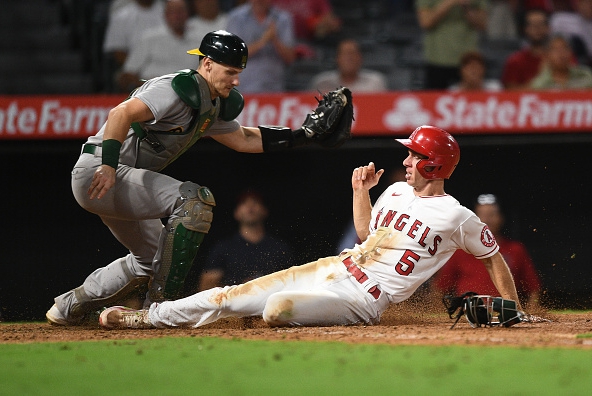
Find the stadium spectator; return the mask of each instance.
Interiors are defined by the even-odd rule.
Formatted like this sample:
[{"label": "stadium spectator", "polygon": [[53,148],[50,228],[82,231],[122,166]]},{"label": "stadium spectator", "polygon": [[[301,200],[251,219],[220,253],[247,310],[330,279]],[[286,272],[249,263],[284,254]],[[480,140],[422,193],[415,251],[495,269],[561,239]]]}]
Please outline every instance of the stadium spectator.
[{"label": "stadium spectator", "polygon": [[562,35],[569,41],[575,56],[580,63],[592,66],[592,0],[573,0],[574,11],[560,11],[553,13],[550,19],[550,31],[552,35]]},{"label": "stadium spectator", "polygon": [[464,54],[461,59],[460,72],[461,79],[459,83],[451,85],[449,88],[450,91],[500,91],[503,87],[500,81],[493,79],[486,79],[486,62],[482,54],[477,51],[471,51]]},{"label": "stadium spectator", "polygon": [[416,10],[418,22],[423,31],[423,47],[425,63],[425,89],[446,89],[451,85],[459,81],[458,69],[460,65],[460,58],[465,52],[479,49],[479,42],[480,34],[485,31],[487,23],[487,0],[416,0]]},{"label": "stadium spectator", "polygon": [[518,6],[516,12],[516,18],[518,30],[521,34],[524,32],[526,22],[525,17],[527,13],[532,10],[541,10],[549,16],[558,11],[562,10],[571,9],[571,0],[518,0]]},{"label": "stadium spectator", "polygon": [[488,13],[488,20],[486,33],[488,39],[496,40],[501,39],[512,40],[519,39],[517,22],[518,8],[520,5],[520,0],[492,0],[490,3],[490,7]]},{"label": "stadium spectator", "polygon": [[542,63],[545,51],[545,46],[549,37],[549,31],[548,14],[543,9],[533,9],[526,12],[524,19],[524,36],[526,43],[523,48],[513,53],[506,59],[502,73],[501,79],[505,89],[512,90],[528,89],[530,82],[538,73]]},{"label": "stadium spectator", "polygon": [[162,1],[158,0],[134,0],[116,9],[114,13],[109,18],[103,43],[103,51],[108,67],[112,74],[123,66],[129,52],[139,41],[145,30],[158,27],[165,24],[164,17],[164,6]]},{"label": "stadium spectator", "polygon": [[567,39],[562,36],[554,36],[548,43],[545,55],[545,60],[539,73],[532,81],[530,85],[531,89],[587,89],[592,88],[592,69],[585,65],[580,65],[574,62],[574,56],[570,44]]},{"label": "stadium spectator", "polygon": [[358,42],[353,39],[344,39],[337,45],[336,60],[337,69],[328,71],[321,72],[312,79],[310,86],[311,90],[317,90],[323,92],[333,90],[341,86],[346,86],[354,92],[378,92],[387,90],[387,78],[380,72],[362,68],[363,64],[363,56]]},{"label": "stadium spectator", "polygon": [[219,0],[192,0],[194,14],[188,19],[188,27],[198,39],[201,43],[201,39],[209,32],[219,30],[226,30],[228,17],[227,13],[223,12],[221,9]]},{"label": "stadium spectator", "polygon": [[189,8],[185,0],[167,0],[164,11],[165,25],[146,30],[138,42],[131,50],[122,69],[117,78],[119,89],[123,92],[129,92],[139,86],[146,80],[162,75],[189,68],[195,69],[197,65],[197,58],[187,53],[187,50],[195,46],[195,42],[201,42],[202,37],[200,37],[188,27]]},{"label": "stadium spectator", "polygon": [[294,23],[296,38],[302,42],[306,42],[322,40],[333,34],[341,31],[342,25],[341,19],[335,15],[331,4],[329,0],[302,0],[298,1],[288,0],[273,0],[274,5],[291,13]]},{"label": "stadium spectator", "polygon": [[215,244],[208,257],[200,277],[199,286],[200,291],[215,287],[242,283],[260,276],[287,268],[295,264],[294,255],[290,245],[277,237],[268,233],[265,224],[269,212],[261,194],[254,190],[247,190],[239,195],[234,211],[234,218],[238,224],[238,230],[234,235]]},{"label": "stadium spectator", "polygon": [[[504,217],[497,198],[494,194],[481,194],[477,199],[474,209],[475,213],[489,228],[500,247],[500,252],[506,261],[513,276],[520,299],[523,304],[527,304],[530,309],[539,305],[541,281],[526,247],[523,243],[507,238],[503,235]],[[488,273],[483,265],[479,265],[480,261],[473,256],[461,250],[457,250],[445,265],[436,274],[432,281],[432,286],[436,291],[458,295],[471,291],[481,294],[490,295],[499,295]]]},{"label": "stadium spectator", "polygon": [[237,7],[229,12],[227,30],[241,37],[247,43],[249,54],[249,66],[241,74],[241,85],[237,88],[243,93],[280,92],[285,91],[286,69],[295,59],[295,39],[293,21],[290,13],[273,6],[271,0],[249,0],[244,4]]}]

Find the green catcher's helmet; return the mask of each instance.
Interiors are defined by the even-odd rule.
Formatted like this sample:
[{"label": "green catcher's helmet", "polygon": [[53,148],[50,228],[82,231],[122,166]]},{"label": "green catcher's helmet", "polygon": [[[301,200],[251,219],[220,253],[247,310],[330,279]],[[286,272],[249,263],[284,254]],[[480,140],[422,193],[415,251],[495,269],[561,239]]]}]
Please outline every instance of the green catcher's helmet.
[{"label": "green catcher's helmet", "polygon": [[509,327],[523,321],[528,321],[522,312],[518,310],[516,301],[499,297],[494,297],[487,295],[480,295],[474,292],[468,292],[459,297],[445,296],[443,300],[451,319],[455,313],[457,313],[456,320],[451,328],[453,328],[463,314],[472,327],[502,326]]},{"label": "green catcher's helmet", "polygon": [[501,326],[508,327],[521,322],[521,315],[517,308],[515,300],[505,299],[501,297],[494,297],[486,295],[474,295],[466,298],[465,303],[465,317],[472,327],[489,326]]}]

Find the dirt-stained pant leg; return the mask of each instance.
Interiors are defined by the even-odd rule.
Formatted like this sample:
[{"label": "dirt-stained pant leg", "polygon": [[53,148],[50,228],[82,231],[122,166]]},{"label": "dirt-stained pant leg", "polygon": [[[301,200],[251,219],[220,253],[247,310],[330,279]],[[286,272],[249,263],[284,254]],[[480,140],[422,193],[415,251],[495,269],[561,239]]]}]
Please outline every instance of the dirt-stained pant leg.
[{"label": "dirt-stained pant leg", "polygon": [[[317,261],[283,270],[240,285],[209,289],[180,300],[168,301],[150,305],[149,316],[151,323],[157,327],[173,327],[177,326],[198,327],[226,317],[238,317],[262,315],[272,325],[350,324],[361,322],[373,323],[379,315],[379,310],[369,294],[351,280],[350,276],[338,257],[328,257]],[[388,303],[386,298],[379,304],[383,311]],[[293,309],[290,314],[286,304],[290,304],[291,299]]]},{"label": "dirt-stained pant leg", "polygon": [[77,202],[85,209],[100,216],[116,238],[129,250],[130,254],[116,260],[104,267],[98,269],[88,276],[81,286],[57,297],[55,301],[61,313],[71,320],[72,307],[75,308],[74,317],[96,309],[95,304],[101,304],[126,287],[135,287],[135,282],[147,282],[152,272],[152,261],[158,246],[158,241],[163,225],[161,219],[170,216],[176,206],[181,182],[168,176],[145,170],[120,165],[117,170],[117,180],[115,186],[101,199],[90,200],[87,191],[95,171],[100,164],[100,159],[90,155],[82,155],[72,172],[72,189]]},{"label": "dirt-stained pant leg", "polygon": [[349,279],[344,279],[338,282],[312,290],[300,291],[284,291],[276,293],[270,296],[263,312],[263,319],[271,326],[316,326],[349,325],[358,323],[375,324],[379,322],[381,313],[388,307],[388,298],[384,294],[377,300]]}]

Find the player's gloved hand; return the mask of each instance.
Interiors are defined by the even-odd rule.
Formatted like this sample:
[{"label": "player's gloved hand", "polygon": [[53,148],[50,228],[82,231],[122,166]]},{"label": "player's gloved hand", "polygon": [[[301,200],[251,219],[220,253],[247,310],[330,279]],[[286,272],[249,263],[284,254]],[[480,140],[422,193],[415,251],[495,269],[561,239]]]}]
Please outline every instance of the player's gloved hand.
[{"label": "player's gloved hand", "polygon": [[351,127],[353,120],[353,104],[351,91],[347,88],[343,87],[325,94],[321,99],[317,99],[318,105],[306,118],[301,128],[292,131],[289,127],[275,126],[259,126],[264,151],[273,151],[306,145],[312,142],[316,142],[324,147],[331,148],[338,147],[351,137]]},{"label": "player's gloved hand", "polygon": [[322,99],[317,99],[318,105],[316,109],[310,114],[308,114],[302,126],[307,138],[320,141],[318,142],[325,147],[338,147],[351,137],[351,127],[353,119],[353,101],[351,92],[347,87],[342,87],[336,90],[331,91],[323,95]]},{"label": "player's gloved hand", "polygon": [[112,188],[115,183],[116,177],[116,171],[113,167],[106,165],[102,165],[97,168],[94,174],[92,179],[91,184],[87,192],[91,200],[95,198],[100,199]]}]

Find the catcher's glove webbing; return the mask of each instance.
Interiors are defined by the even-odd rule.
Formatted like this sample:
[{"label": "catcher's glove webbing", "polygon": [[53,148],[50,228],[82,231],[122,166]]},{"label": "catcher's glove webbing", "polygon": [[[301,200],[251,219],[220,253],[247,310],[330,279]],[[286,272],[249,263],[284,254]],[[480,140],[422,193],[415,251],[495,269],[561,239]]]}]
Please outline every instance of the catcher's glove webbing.
[{"label": "catcher's glove webbing", "polygon": [[351,91],[344,86],[336,90],[325,93],[321,99],[317,98],[318,105],[306,118],[301,128],[293,131],[289,127],[275,126],[259,126],[261,134],[264,151],[276,151],[282,149],[300,146],[315,142],[327,148],[335,148],[340,146],[347,140],[351,138],[351,127],[353,120],[353,102]]}]

